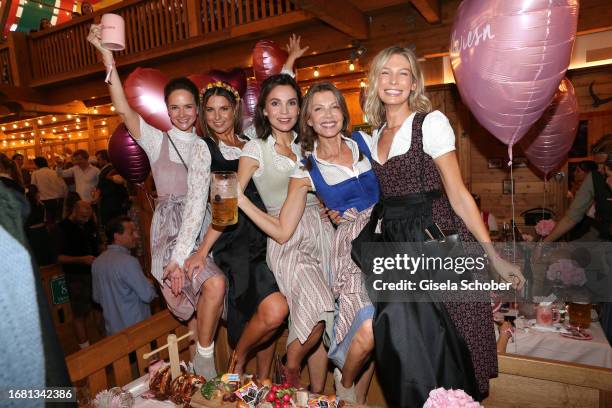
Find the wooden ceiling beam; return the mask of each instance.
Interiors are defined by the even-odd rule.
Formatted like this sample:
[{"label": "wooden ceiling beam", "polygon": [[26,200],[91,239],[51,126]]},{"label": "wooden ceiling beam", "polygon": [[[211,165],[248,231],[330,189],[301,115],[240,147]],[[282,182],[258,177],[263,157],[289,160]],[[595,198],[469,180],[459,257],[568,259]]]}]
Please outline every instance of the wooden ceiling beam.
[{"label": "wooden ceiling beam", "polygon": [[441,4],[440,0],[411,0],[411,2],[414,6],[425,19],[428,23],[432,24],[441,22]]},{"label": "wooden ceiling beam", "polygon": [[362,11],[349,1],[343,0],[291,0],[297,7],[310,13],[339,31],[357,39],[367,39],[369,36],[369,23],[368,18]]}]

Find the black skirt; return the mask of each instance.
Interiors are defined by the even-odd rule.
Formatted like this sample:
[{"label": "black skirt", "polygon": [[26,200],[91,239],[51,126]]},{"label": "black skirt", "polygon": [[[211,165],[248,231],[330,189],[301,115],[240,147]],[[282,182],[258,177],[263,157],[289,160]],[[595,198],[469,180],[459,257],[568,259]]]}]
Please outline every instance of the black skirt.
[{"label": "black skirt", "polygon": [[[225,228],[223,233],[212,248],[214,262],[225,274],[228,282],[227,317],[228,340],[231,347],[235,348],[246,324],[257,310],[258,305],[269,295],[279,291],[275,278],[268,266],[266,261],[267,237],[240,209],[237,224]],[[229,160],[224,158],[217,144],[209,138],[204,138],[209,148],[212,160],[211,171],[232,171],[237,172],[239,160]],[[244,195],[248,197],[258,208],[265,212],[265,207],[252,179],[245,189]]]},{"label": "black skirt", "polygon": [[[438,387],[462,389],[477,400],[481,398],[468,347],[464,339],[460,336],[443,303],[435,300],[424,301],[421,293],[419,299],[404,298],[400,301],[377,301],[375,295],[371,295],[375,308],[373,324],[375,343],[375,355],[378,377],[388,404],[394,407],[422,407],[430,391]],[[369,242],[382,242],[386,248],[397,248],[397,243],[410,242],[421,242],[425,240],[424,229],[432,224],[431,209],[431,196],[427,194],[413,194],[409,196],[381,200],[373,210],[370,222],[364,229],[365,236],[361,236],[359,245]],[[367,282],[372,278],[372,254],[366,245],[352,253],[359,255]],[[395,271],[396,276],[388,276],[389,281],[398,281],[406,277]],[[377,225],[380,231],[376,233]]]}]

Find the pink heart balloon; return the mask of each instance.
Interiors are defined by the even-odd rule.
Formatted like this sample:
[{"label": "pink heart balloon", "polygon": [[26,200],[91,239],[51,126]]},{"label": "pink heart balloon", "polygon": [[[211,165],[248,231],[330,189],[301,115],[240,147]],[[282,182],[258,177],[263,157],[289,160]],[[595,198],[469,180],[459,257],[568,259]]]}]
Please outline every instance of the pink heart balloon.
[{"label": "pink heart balloon", "polygon": [[288,57],[287,52],[277,45],[274,41],[268,40],[261,40],[256,43],[252,53],[252,61],[255,78],[261,84],[264,80],[273,75],[277,75],[281,72],[282,68]]},{"label": "pink heart balloon", "polygon": [[551,104],[545,111],[543,115],[530,130],[520,143],[529,162],[543,173],[545,177],[552,171],[557,169],[567,158],[575,139],[579,120],[578,104],[573,84],[565,77],[560,84]]},{"label": "pink heart balloon", "polygon": [[245,73],[242,68],[235,68],[230,71],[214,70],[209,71],[207,74],[213,81],[220,81],[226,83],[230,85],[238,91],[239,95],[243,96],[247,86],[247,78]]},{"label": "pink heart balloon", "polygon": [[195,84],[198,89],[198,90],[202,91],[208,84],[209,83],[214,81],[206,74],[191,74],[186,77],[189,79]]},{"label": "pink heart balloon", "polygon": [[463,100],[480,123],[498,139],[509,146],[509,154],[512,159],[512,146],[521,139],[549,105],[554,94],[567,69],[576,32],[578,11],[578,1],[571,0],[464,0],[459,6],[452,30],[450,57],[458,88]]},{"label": "pink heart balloon", "polygon": [[150,170],[150,164],[145,152],[132,137],[122,122],[115,130],[109,140],[108,146],[108,150],[111,162],[121,176],[130,182],[135,183],[140,183],[145,181],[149,174]]},{"label": "pink heart balloon", "polygon": [[261,90],[259,83],[255,80],[249,78],[247,85],[246,91],[242,99],[243,117],[242,115],[243,123],[243,129],[247,129],[253,122],[256,110],[258,100]]},{"label": "pink heart balloon", "polygon": [[168,81],[167,77],[159,70],[148,68],[138,68],[129,75],[124,84],[124,88],[128,103],[148,124],[163,131],[167,131],[172,128],[172,124],[168,115],[168,111],[164,99],[164,88]]}]

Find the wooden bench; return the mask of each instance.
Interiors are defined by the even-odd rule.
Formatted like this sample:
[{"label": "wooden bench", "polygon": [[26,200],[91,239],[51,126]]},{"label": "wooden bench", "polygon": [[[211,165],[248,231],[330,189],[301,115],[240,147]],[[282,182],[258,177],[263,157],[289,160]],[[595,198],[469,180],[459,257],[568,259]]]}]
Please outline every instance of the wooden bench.
[{"label": "wooden bench", "polygon": [[[612,370],[608,369],[507,354],[499,354],[499,377],[491,381],[491,394],[482,404],[486,407],[566,407],[595,408],[612,407]],[[145,374],[149,362],[141,356],[156,347],[166,344],[168,334],[175,333],[178,337],[189,331],[167,311],[163,311],[138,324],[67,357],[68,370],[73,383],[86,382],[92,398],[101,390],[116,386],[122,386]],[[227,367],[230,354],[225,327],[220,327],[215,343],[217,367],[222,370]],[[384,398],[375,375],[369,391],[368,398],[368,405],[385,406]],[[179,346],[181,360],[189,361],[189,344],[182,341]],[[280,356],[285,352],[286,330],[277,344],[277,352]],[[328,375],[325,393],[333,393],[333,376]],[[136,353],[136,371],[130,363],[129,355],[132,351]],[[246,370],[252,372],[254,368],[252,360]],[[307,383],[307,368],[303,373],[303,382]],[[167,352],[161,352],[159,358],[167,358]]]},{"label": "wooden bench", "polygon": [[499,363],[499,377],[491,381],[491,389],[490,396],[482,403],[486,408],[493,407],[564,407],[597,408],[612,407],[612,370],[604,368],[508,354],[500,354],[498,359]]}]

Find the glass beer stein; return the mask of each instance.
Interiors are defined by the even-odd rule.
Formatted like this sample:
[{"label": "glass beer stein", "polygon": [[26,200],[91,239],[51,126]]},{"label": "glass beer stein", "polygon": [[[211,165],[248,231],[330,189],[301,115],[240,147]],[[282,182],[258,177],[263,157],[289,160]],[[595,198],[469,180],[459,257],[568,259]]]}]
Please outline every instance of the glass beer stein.
[{"label": "glass beer stein", "polygon": [[212,172],[210,195],[212,212],[212,224],[219,226],[229,226],[237,223],[238,219],[237,192],[238,185],[237,180],[237,174],[234,172]]},{"label": "glass beer stein", "polygon": [[570,320],[570,325],[584,329],[589,328],[591,320],[591,311],[592,305],[588,302],[570,302],[568,305]]}]

